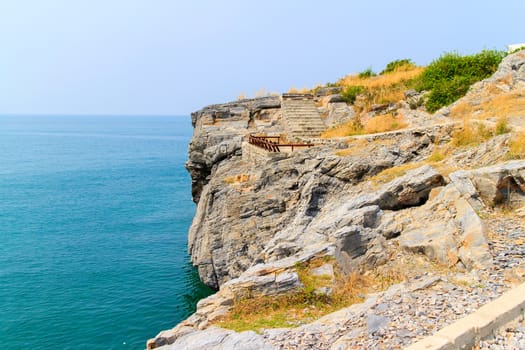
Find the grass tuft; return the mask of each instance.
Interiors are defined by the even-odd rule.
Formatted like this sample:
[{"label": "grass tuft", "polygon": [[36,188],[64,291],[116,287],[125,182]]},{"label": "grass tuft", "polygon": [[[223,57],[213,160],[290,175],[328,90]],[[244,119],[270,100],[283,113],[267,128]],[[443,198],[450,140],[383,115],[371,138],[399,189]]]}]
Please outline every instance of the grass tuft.
[{"label": "grass tuft", "polygon": [[[383,273],[370,273],[366,275],[355,272],[348,275],[344,275],[336,271],[335,282],[326,276],[313,276],[310,270],[327,262],[327,258],[316,258],[309,262],[297,265],[296,269],[304,288],[297,292],[283,295],[248,297],[235,301],[230,313],[218,322],[219,326],[237,331],[255,330],[259,332],[263,329],[270,328],[293,327],[306,323],[342,308],[363,301],[365,294],[370,291],[376,291],[386,289],[391,285],[399,282],[403,279],[401,275],[390,271]],[[317,294],[316,289],[325,286],[332,286],[332,294]]]},{"label": "grass tuft", "polygon": [[464,119],[462,126],[454,131],[452,135],[451,145],[455,147],[476,146],[494,136],[494,130],[482,123],[474,123],[470,122],[466,119]]},{"label": "grass tuft", "polygon": [[514,133],[511,137],[509,145],[509,149],[508,158],[513,159],[525,159],[525,132],[520,132],[518,133]]},{"label": "grass tuft", "polygon": [[510,127],[508,126],[508,122],[507,117],[499,117],[496,124],[495,129],[495,133],[496,135],[500,135],[508,133],[511,131]]},{"label": "grass tuft", "polygon": [[435,146],[433,151],[431,155],[426,159],[429,162],[434,163],[439,162],[445,159],[446,155],[446,151],[444,148],[437,146]]},{"label": "grass tuft", "polygon": [[373,117],[364,123],[357,117],[350,121],[337,126],[324,132],[321,136],[323,138],[331,138],[367,134],[371,134],[396,130],[402,129],[408,126],[404,118],[401,114],[395,115],[388,113],[389,114],[380,115]]},{"label": "grass tuft", "polygon": [[525,111],[525,93],[522,89],[521,91],[517,91],[493,94],[490,95],[478,105],[474,106],[472,104],[465,102],[459,103],[451,109],[451,116],[456,119],[471,118],[481,119],[481,120],[490,118],[503,119],[515,115],[523,115]]},{"label": "grass tuft", "polygon": [[399,114],[396,116],[391,113],[375,116],[365,123],[364,127],[364,131],[366,134],[370,134],[383,132],[396,130],[406,128],[408,124],[405,121],[404,117]]},{"label": "grass tuft", "polygon": [[412,87],[414,81],[423,71],[423,67],[409,66],[404,66],[403,70],[400,68],[389,73],[376,76],[362,74],[358,75],[349,75],[339,80],[336,85],[343,87],[343,91],[342,95],[346,102],[351,104],[355,103],[356,98],[359,94],[364,97],[363,105],[362,107],[364,111],[369,110],[373,104],[379,104],[397,102],[404,98],[404,92]]},{"label": "grass tuft", "polygon": [[374,176],[370,177],[370,181],[375,185],[385,184],[393,180],[398,177],[405,175],[409,171],[420,167],[425,164],[421,162],[415,162],[413,163],[407,163],[397,166],[392,167],[384,170]]}]

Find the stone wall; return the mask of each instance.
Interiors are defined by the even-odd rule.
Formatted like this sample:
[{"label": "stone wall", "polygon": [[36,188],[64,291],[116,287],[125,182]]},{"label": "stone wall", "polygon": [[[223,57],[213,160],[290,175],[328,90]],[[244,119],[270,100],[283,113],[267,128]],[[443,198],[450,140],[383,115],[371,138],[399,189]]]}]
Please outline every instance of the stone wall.
[{"label": "stone wall", "polygon": [[256,164],[264,164],[270,161],[274,160],[278,160],[286,158],[288,154],[283,152],[279,153],[269,152],[261,148],[248,143],[249,142],[243,142],[242,147],[242,161],[248,162]]}]

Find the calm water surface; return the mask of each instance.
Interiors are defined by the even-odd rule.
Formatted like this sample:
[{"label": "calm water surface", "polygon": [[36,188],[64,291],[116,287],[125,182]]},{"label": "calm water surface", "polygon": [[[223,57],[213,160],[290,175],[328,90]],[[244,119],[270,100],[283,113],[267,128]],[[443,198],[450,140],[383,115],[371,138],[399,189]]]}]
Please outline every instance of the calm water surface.
[{"label": "calm water surface", "polygon": [[191,313],[197,300],[209,294],[210,290],[200,284],[186,253],[187,231],[195,210],[191,199],[190,180],[184,166],[192,130],[189,117],[0,116],[0,349],[144,349],[147,338],[153,337],[158,331],[172,327]]}]

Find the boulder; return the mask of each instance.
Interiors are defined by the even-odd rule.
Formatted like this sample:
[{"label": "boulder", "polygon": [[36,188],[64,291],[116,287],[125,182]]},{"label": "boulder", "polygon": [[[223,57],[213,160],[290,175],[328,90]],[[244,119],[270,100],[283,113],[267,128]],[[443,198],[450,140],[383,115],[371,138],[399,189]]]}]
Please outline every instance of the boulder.
[{"label": "boulder", "polygon": [[326,115],[325,122],[326,126],[330,128],[348,122],[354,118],[356,114],[354,108],[346,103],[339,100],[340,95],[332,95],[326,105],[323,115]]},{"label": "boulder", "polygon": [[466,268],[470,270],[476,268],[489,268],[492,264],[492,258],[485,235],[485,227],[482,221],[467,200],[463,198],[456,186],[452,183],[443,188],[438,195],[422,206],[414,209],[409,215],[412,220],[404,229],[399,238],[400,247],[415,253],[421,253],[436,261],[447,266],[454,266],[460,262]]},{"label": "boulder", "polygon": [[456,186],[461,193],[478,209],[485,205],[489,207],[494,207],[498,205],[506,205],[512,207],[520,207],[525,204],[525,161],[521,160],[517,160],[469,171],[460,171],[450,174],[450,179]]},{"label": "boulder", "polygon": [[238,333],[233,331],[215,327],[211,327],[207,329],[199,332],[192,332],[182,336],[170,345],[159,347],[158,350],[216,350],[233,349],[260,350],[275,350],[273,346],[265,341],[263,337],[252,331]]}]

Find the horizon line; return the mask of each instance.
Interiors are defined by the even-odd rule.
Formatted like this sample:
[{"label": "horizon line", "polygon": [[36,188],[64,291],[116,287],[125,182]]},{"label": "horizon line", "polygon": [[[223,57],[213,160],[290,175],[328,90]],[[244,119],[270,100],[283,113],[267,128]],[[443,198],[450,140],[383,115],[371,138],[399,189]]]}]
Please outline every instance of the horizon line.
[{"label": "horizon line", "polygon": [[89,116],[94,117],[110,117],[114,116],[119,117],[189,117],[191,113],[185,114],[154,114],[156,113],[149,114],[145,113],[139,114],[132,114],[102,113],[96,113],[92,114],[86,113],[10,113],[0,112],[0,116],[58,116],[85,117]]}]

